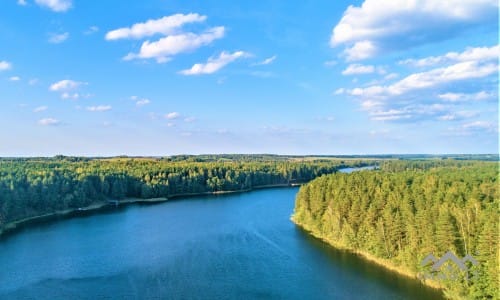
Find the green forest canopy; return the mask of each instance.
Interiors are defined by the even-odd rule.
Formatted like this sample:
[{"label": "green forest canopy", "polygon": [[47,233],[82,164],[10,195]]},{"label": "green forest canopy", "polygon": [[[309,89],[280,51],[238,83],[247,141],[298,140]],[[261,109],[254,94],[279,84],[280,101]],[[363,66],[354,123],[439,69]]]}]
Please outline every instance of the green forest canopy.
[{"label": "green forest canopy", "polygon": [[439,258],[449,250],[461,257],[470,254],[480,262],[476,275],[469,282],[460,276],[454,280],[440,280],[446,295],[452,298],[468,297],[474,299],[490,299],[498,297],[498,255],[499,247],[498,225],[499,209],[498,163],[481,162],[433,161],[391,161],[383,163],[379,171],[367,171],[344,174],[339,173],[320,177],[301,187],[297,196],[293,220],[316,236],[322,238],[334,246],[374,256],[384,263],[415,274],[423,272],[421,265],[422,259],[430,253]]},{"label": "green forest canopy", "polygon": [[178,156],[163,158],[138,157],[134,158],[120,157],[94,159],[90,158],[57,156],[53,158],[34,158],[0,159],[0,229],[10,222],[54,212],[84,207],[109,199],[171,197],[212,192],[245,190],[263,186],[302,183],[324,174],[333,173],[341,167],[366,165],[362,161],[354,159],[347,160],[325,159],[303,159],[271,155],[205,155],[201,156]]}]

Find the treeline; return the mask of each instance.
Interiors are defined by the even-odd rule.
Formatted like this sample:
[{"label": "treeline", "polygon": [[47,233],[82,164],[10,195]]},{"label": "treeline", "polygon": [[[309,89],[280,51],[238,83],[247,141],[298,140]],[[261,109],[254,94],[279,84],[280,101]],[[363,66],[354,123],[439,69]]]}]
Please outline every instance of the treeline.
[{"label": "treeline", "polygon": [[[430,252],[438,259],[449,250],[461,258],[469,254],[480,262],[478,267],[472,267],[468,275],[454,270],[451,275],[457,276],[435,277],[445,289],[445,296],[456,299],[498,299],[499,267],[499,243],[498,220],[499,198],[498,163],[478,162],[443,162],[439,161],[407,162],[384,162],[379,171],[367,171],[344,174],[339,173],[320,177],[301,187],[297,196],[293,220],[316,236],[324,239],[333,245],[369,255],[386,264],[415,275],[430,271],[420,265],[422,261]],[[464,276],[469,275],[470,281]]]},{"label": "treeline", "polygon": [[352,161],[348,163],[333,160],[325,162],[307,161],[276,161],[208,162],[176,161],[146,158],[135,158],[90,159],[60,156],[48,159],[0,159],[0,228],[13,221],[54,212],[83,207],[108,199],[171,197],[182,195],[222,191],[245,190],[258,186],[300,183],[306,182],[323,174],[333,173],[339,168],[354,165],[365,165],[360,161]]}]

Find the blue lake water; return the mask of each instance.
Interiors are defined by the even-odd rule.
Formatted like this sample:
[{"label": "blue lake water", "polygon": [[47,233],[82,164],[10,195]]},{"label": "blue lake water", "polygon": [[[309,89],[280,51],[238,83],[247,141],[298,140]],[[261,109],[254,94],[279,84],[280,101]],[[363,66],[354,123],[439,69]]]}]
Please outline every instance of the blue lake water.
[{"label": "blue lake water", "polygon": [[0,299],[392,299],[441,299],[441,294],[413,280],[399,276],[349,253],[333,249],[298,229],[290,220],[298,187],[262,190],[239,194],[188,198],[152,205],[131,205],[73,218],[36,224],[0,238]]}]

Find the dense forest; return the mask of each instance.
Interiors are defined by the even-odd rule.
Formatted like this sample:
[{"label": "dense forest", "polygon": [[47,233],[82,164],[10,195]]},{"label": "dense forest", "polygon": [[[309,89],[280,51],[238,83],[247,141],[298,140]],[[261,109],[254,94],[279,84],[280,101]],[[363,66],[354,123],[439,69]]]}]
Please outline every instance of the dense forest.
[{"label": "dense forest", "polygon": [[129,158],[123,157],[104,159],[59,156],[52,158],[38,158],[0,159],[0,231],[9,223],[31,217],[65,210],[85,207],[108,199],[141,198],[171,197],[212,192],[247,190],[257,187],[273,185],[283,185],[306,182],[320,175],[331,173],[342,167],[363,165],[362,161],[354,160],[344,161],[340,160],[292,159],[288,157],[282,157],[266,155],[236,155],[214,156],[179,156],[164,158]]},{"label": "dense forest", "polygon": [[[499,250],[498,213],[499,206],[498,163],[494,162],[451,161],[445,160],[429,160],[425,161],[390,161],[382,163],[379,170],[356,172],[349,174],[338,173],[320,177],[301,187],[297,196],[293,221],[316,236],[336,247],[347,249],[362,254],[390,267],[426,280],[432,280],[444,288],[445,296],[455,299],[498,299]],[[462,272],[457,269],[446,269],[452,276],[433,275],[422,277],[430,268],[420,263],[430,252],[439,260],[447,251],[451,251],[461,258],[469,254],[479,262],[477,266],[469,265],[469,272]]]}]

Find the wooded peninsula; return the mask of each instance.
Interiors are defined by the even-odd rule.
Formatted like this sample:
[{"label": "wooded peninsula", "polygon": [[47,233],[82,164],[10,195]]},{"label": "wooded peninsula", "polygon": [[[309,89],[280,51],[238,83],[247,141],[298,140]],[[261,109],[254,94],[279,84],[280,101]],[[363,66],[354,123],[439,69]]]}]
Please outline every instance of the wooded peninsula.
[{"label": "wooded peninsula", "polygon": [[[404,274],[421,279],[444,288],[445,296],[454,299],[498,299],[499,252],[498,211],[499,207],[498,162],[435,160],[424,161],[387,161],[382,163],[379,170],[354,172],[350,174],[337,173],[320,177],[301,187],[297,195],[293,221],[317,237],[338,248],[348,249],[380,264]],[[442,267],[448,274],[438,273],[421,262],[430,254],[439,259],[449,250],[460,259],[470,254],[479,264],[466,263],[468,270],[459,270],[453,263]]]}]

